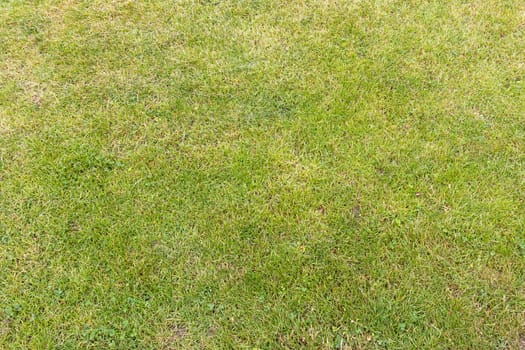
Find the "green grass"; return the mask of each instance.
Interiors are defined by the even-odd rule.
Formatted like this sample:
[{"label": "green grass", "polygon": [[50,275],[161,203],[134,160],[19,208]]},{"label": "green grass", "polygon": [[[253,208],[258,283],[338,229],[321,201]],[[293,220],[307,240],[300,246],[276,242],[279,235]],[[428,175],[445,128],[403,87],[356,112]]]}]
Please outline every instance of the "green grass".
[{"label": "green grass", "polygon": [[262,0],[157,0],[153,1],[95,0],[0,0],[0,349],[525,349],[525,4],[519,0],[426,1]]}]

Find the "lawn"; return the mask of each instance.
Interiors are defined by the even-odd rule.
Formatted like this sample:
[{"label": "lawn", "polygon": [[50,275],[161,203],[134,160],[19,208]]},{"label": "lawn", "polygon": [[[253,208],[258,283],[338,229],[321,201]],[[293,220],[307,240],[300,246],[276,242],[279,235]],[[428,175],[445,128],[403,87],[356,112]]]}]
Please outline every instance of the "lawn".
[{"label": "lawn", "polygon": [[0,0],[0,349],[525,349],[525,3],[521,0],[148,0]]}]

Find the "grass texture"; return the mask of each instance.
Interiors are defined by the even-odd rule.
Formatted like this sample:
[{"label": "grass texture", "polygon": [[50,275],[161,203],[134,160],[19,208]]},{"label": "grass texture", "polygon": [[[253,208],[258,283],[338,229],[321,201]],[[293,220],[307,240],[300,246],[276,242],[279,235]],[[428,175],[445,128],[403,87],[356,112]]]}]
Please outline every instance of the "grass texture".
[{"label": "grass texture", "polygon": [[518,0],[374,0],[215,0],[84,0],[0,0],[0,349],[525,349],[525,3]]}]

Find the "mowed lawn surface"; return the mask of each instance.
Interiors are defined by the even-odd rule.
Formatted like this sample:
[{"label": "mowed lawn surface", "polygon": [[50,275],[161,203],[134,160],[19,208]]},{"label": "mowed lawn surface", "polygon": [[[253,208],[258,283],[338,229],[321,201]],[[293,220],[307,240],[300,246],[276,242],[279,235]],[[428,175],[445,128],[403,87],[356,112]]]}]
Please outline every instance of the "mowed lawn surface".
[{"label": "mowed lawn surface", "polygon": [[51,1],[1,0],[0,5],[0,349],[525,349],[525,3],[519,0],[425,1],[261,0]]}]

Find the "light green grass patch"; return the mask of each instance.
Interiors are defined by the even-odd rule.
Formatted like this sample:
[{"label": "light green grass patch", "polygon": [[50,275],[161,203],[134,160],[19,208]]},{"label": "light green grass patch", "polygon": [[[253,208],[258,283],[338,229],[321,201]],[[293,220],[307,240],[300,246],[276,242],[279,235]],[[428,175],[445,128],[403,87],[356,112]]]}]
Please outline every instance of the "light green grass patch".
[{"label": "light green grass patch", "polygon": [[7,349],[169,349],[190,348],[301,349],[522,349],[525,345],[525,204],[523,193],[525,170],[525,8],[521,1],[203,1],[11,1],[0,2],[0,347]]}]

